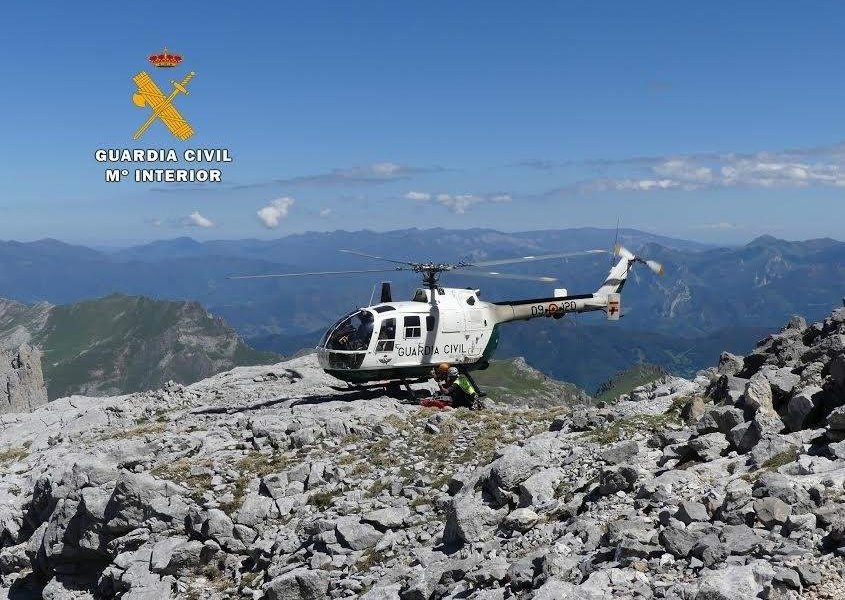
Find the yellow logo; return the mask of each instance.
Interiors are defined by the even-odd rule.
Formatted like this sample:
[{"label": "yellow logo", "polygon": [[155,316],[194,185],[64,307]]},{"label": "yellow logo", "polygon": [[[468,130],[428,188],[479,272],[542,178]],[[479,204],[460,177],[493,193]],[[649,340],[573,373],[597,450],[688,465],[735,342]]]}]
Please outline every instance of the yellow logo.
[{"label": "yellow logo", "polygon": [[[173,90],[166,96],[145,70],[132,77],[138,89],[132,96],[133,103],[140,108],[148,106],[153,110],[148,118],[136,131],[133,136],[133,140],[138,140],[157,119],[161,120],[174,136],[183,141],[191,137],[194,132],[191,126],[175,107],[172,102],[179,93],[188,95],[187,85],[196,74],[192,70],[179,82],[171,80]],[[181,61],[181,56],[168,54],[166,48],[163,54],[150,56],[149,60],[155,67],[173,67]]]}]

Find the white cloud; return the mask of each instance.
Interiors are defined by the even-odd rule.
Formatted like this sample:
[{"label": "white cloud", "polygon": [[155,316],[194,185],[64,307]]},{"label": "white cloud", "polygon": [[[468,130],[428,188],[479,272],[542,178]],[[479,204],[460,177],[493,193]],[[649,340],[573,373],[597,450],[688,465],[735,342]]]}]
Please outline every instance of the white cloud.
[{"label": "white cloud", "polygon": [[370,165],[369,169],[371,173],[377,176],[390,177],[395,175],[403,170],[402,165],[390,162],[382,162]]},{"label": "white cloud", "polygon": [[332,186],[356,184],[361,185],[375,185],[400,180],[408,179],[415,175],[442,171],[442,167],[417,167],[390,161],[373,163],[345,168],[337,168],[326,172],[310,175],[274,180],[276,184],[303,186],[320,185]]},{"label": "white cloud", "polygon": [[292,197],[282,197],[271,201],[267,206],[263,207],[257,211],[257,215],[265,226],[272,229],[278,227],[280,221],[286,218],[292,205],[296,202]]},{"label": "white cloud", "polygon": [[438,194],[436,197],[436,201],[442,205],[447,207],[455,213],[458,214],[464,214],[470,206],[485,201],[482,197],[476,196],[472,194],[460,194],[456,195],[444,194]]},{"label": "white cloud", "polygon": [[472,206],[485,203],[503,203],[512,201],[511,195],[499,193],[495,194],[455,194],[443,193],[433,194],[426,192],[411,191],[402,196],[406,199],[418,202],[427,202],[432,201],[445,207],[457,214],[464,214]]},{"label": "white cloud", "polygon": [[813,186],[845,187],[845,143],[812,148],[742,154],[726,153],[703,153],[672,156],[647,156],[625,159],[592,161],[584,164],[592,164],[611,174],[599,178],[586,180],[553,190],[549,194],[565,194],[575,192],[649,192],[663,190],[691,191],[695,190],[740,187],[755,188],[797,188]]},{"label": "white cloud", "polygon": [[742,226],[731,222],[721,221],[722,222],[711,223],[699,225],[695,228],[701,229],[710,230],[731,230],[742,229]]},{"label": "white cloud", "polygon": [[324,218],[327,217],[332,214],[333,210],[334,209],[328,208],[324,208],[319,211],[319,216]]},{"label": "white cloud", "polygon": [[197,211],[193,211],[188,217],[186,221],[186,225],[204,228],[210,228],[215,226],[214,222],[201,214]]},{"label": "white cloud", "polygon": [[427,201],[431,199],[431,194],[424,192],[408,191],[404,196],[405,199],[416,201]]}]

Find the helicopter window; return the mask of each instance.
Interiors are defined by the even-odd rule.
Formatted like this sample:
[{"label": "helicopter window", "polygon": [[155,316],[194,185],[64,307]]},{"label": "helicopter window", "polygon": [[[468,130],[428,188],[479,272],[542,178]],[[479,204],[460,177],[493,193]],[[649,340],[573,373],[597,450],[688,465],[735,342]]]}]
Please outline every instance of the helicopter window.
[{"label": "helicopter window", "polygon": [[335,350],[365,350],[368,348],[373,331],[373,325],[374,319],[372,315],[369,311],[361,310],[355,312],[332,329],[328,337],[326,347]]},{"label": "helicopter window", "polygon": [[396,318],[390,318],[382,321],[380,328],[376,350],[378,352],[391,352],[394,348],[394,344],[396,328]]},{"label": "helicopter window", "polygon": [[375,312],[380,313],[391,311],[396,309],[392,306],[388,305],[382,305],[384,306],[379,306],[374,308]]},{"label": "helicopter window", "polygon": [[427,332],[430,332],[434,330],[435,326],[435,317],[430,315],[426,317],[426,328]]},{"label": "helicopter window", "polygon": [[341,317],[328,328],[326,332],[321,339],[320,346],[327,347],[327,345],[330,335],[340,324],[348,319],[358,311],[350,311]]},{"label": "helicopter window", "polygon": [[412,301],[417,302],[421,302],[428,303],[428,298],[424,289],[418,288],[415,292],[414,297],[413,295]]},{"label": "helicopter window", "polygon": [[471,305],[471,306],[475,304],[475,297],[473,296],[469,296],[466,301],[467,303],[467,304]]},{"label": "helicopter window", "polygon": [[421,326],[420,317],[415,315],[416,316],[408,316],[404,317],[405,338],[417,338],[421,337]]}]

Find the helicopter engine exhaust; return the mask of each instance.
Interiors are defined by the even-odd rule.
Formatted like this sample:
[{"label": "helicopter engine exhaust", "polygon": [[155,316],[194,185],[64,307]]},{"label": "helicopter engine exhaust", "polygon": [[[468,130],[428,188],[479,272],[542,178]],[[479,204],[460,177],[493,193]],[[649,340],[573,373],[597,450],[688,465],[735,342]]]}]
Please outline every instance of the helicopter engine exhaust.
[{"label": "helicopter engine exhaust", "polygon": [[381,283],[380,303],[387,303],[392,302],[392,297],[391,284],[388,280]]}]

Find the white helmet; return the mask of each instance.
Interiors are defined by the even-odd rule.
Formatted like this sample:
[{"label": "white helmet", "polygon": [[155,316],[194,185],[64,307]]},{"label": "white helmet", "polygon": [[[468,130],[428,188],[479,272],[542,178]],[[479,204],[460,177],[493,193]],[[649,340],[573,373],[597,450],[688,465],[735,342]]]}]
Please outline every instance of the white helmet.
[{"label": "white helmet", "polygon": [[458,368],[453,366],[454,367],[449,367],[447,374],[450,377],[457,377],[459,376],[459,372]]}]

